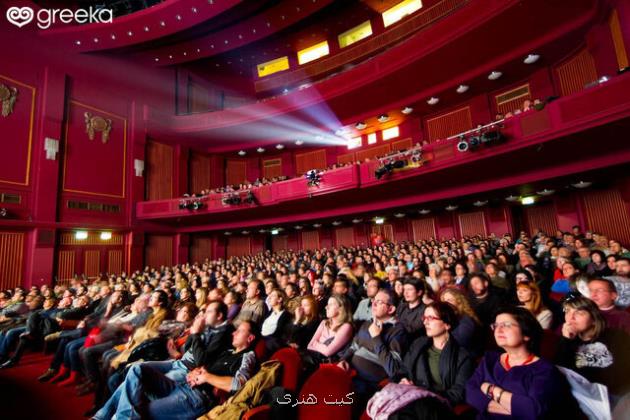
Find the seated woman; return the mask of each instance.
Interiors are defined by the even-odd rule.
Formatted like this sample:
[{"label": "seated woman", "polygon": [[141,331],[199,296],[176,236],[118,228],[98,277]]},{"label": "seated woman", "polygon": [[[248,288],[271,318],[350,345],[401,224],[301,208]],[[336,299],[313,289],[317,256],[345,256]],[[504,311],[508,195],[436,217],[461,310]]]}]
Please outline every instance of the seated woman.
[{"label": "seated woman", "polygon": [[289,346],[299,350],[305,350],[309,342],[315,333],[319,324],[319,312],[316,299],[311,295],[301,297],[300,305],[296,307],[293,322],[288,326],[287,339]]},{"label": "seated woman", "polygon": [[531,312],[536,318],[543,329],[547,329],[551,328],[553,317],[552,312],[543,305],[540,290],[534,282],[523,281],[518,283],[516,292],[519,304]]},{"label": "seated woman", "polygon": [[[452,408],[464,402],[464,394],[467,381],[474,371],[474,363],[468,352],[452,339],[450,332],[458,325],[458,316],[454,307],[447,302],[434,302],[425,309],[423,319],[426,335],[414,341],[404,358],[398,376],[401,384],[412,384],[432,392],[446,399]],[[428,397],[414,401],[391,415],[389,419],[405,419],[409,418],[436,419],[453,418],[454,414],[449,406],[435,398]]]},{"label": "seated woman", "polygon": [[605,254],[599,250],[592,250],[591,253],[591,261],[586,267],[586,273],[590,276],[609,276],[613,274],[613,271],[608,267]]},{"label": "seated woman", "polygon": [[286,346],[285,337],[288,324],[292,321],[289,313],[285,308],[286,296],[282,290],[278,289],[274,289],[268,296],[271,309],[268,315],[262,323],[261,335],[265,343],[268,354],[271,354],[280,348]]},{"label": "seated woman", "polygon": [[587,281],[581,274],[579,268],[575,262],[565,262],[562,266],[562,277],[556,280],[553,284],[551,290],[553,293],[566,294],[573,290],[578,290],[585,295],[588,295]]},{"label": "seated woman", "polygon": [[473,356],[477,356],[481,354],[482,346],[481,322],[475,313],[470,304],[467,297],[462,290],[455,288],[448,288],[443,290],[440,296],[440,301],[449,303],[454,307],[458,316],[458,324],[451,329],[450,335],[464,348]]},{"label": "seated woman", "polygon": [[556,359],[557,364],[572,369],[590,381],[600,383],[608,387],[609,396],[613,407],[619,397],[630,391],[630,336],[619,330],[606,328],[605,321],[595,303],[589,299],[582,296],[570,295],[563,304],[565,316],[565,322],[562,327],[562,337],[559,344]]},{"label": "seated woman", "polygon": [[[563,411],[569,407],[568,388],[562,375],[553,364],[537,356],[539,346],[543,331],[539,323],[527,309],[519,307],[506,307],[497,312],[496,319],[492,326],[496,342],[505,352],[501,354],[497,352],[487,352],[466,386],[466,401],[477,410],[479,419],[490,419],[513,415],[521,419],[530,419],[553,418],[562,404]],[[562,417],[571,418],[568,414]]]},{"label": "seated woman", "polygon": [[314,334],[307,347],[308,353],[305,359],[305,363],[316,366],[325,361],[337,362],[340,354],[350,342],[353,336],[352,319],[352,314],[349,301],[343,295],[333,294],[328,300],[326,308],[326,313],[327,319],[322,321]]}]

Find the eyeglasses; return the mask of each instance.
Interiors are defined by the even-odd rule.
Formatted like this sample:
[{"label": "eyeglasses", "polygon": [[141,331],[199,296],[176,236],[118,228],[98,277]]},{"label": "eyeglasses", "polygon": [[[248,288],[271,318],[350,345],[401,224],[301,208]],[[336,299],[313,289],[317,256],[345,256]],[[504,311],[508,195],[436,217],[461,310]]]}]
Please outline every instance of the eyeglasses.
[{"label": "eyeglasses", "polygon": [[490,326],[493,331],[499,328],[505,329],[509,329],[517,325],[517,323],[511,322],[494,322],[496,323],[492,323]]},{"label": "eyeglasses", "polygon": [[389,306],[391,304],[386,302],[385,302],[381,300],[374,300],[373,303],[373,305],[385,305]]},{"label": "eyeglasses", "polygon": [[430,321],[442,320],[441,319],[441,318],[434,316],[428,315],[426,315],[422,317],[423,322]]}]

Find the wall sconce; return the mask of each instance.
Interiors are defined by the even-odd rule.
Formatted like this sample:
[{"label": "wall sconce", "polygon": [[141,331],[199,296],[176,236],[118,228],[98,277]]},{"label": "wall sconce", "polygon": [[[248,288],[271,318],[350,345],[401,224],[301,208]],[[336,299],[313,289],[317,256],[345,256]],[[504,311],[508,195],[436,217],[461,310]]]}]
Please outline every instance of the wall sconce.
[{"label": "wall sconce", "polygon": [[56,160],[56,155],[59,151],[59,140],[51,138],[46,137],[45,139],[45,143],[44,147],[46,152],[46,159],[49,160]]},{"label": "wall sconce", "polygon": [[134,164],[135,176],[138,177],[142,177],[142,176],[144,169],[144,161],[139,159],[134,159]]}]

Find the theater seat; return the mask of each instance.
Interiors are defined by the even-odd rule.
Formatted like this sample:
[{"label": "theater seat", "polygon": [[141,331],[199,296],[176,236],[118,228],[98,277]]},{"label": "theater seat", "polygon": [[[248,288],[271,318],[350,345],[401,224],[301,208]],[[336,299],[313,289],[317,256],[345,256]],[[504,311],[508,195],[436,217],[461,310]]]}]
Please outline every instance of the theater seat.
[{"label": "theater seat", "polygon": [[558,335],[551,330],[544,330],[543,335],[541,342],[540,349],[540,356],[546,360],[553,361],[555,357],[557,350],[560,338]]},{"label": "theater seat", "polygon": [[322,364],[307,380],[301,390],[298,397],[299,400],[307,400],[312,393],[317,399],[317,403],[313,405],[298,405],[298,420],[326,420],[330,419],[341,420],[351,419],[352,413],[352,405],[329,405],[324,402],[329,401],[342,400],[347,394],[352,392],[352,381],[350,375],[342,369],[335,365],[331,364]]},{"label": "theater seat", "polygon": [[254,349],[254,353],[255,353],[258,364],[262,363],[262,362],[266,361],[266,358],[267,354],[265,342],[263,339],[259,339]]},{"label": "theater seat", "polygon": [[[302,371],[302,362],[299,354],[294,348],[284,348],[277,351],[271,356],[270,360],[278,360],[282,365],[282,371],[279,385],[292,393],[296,393],[300,374]],[[270,413],[270,408],[268,404],[250,409],[243,415],[243,420],[265,420],[269,419]]]}]

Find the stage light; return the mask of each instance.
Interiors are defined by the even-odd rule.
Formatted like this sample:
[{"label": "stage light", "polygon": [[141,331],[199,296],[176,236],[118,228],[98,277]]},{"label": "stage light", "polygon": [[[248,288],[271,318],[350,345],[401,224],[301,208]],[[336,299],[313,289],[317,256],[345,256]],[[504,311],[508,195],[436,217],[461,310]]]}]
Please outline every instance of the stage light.
[{"label": "stage light", "polygon": [[80,240],[84,240],[88,238],[88,232],[86,231],[76,231],[75,234],[75,239]]},{"label": "stage light", "polygon": [[100,239],[106,241],[106,240],[110,240],[112,237],[112,232],[101,232],[100,235]]},{"label": "stage light", "polygon": [[535,197],[533,196],[527,196],[529,197],[524,197],[521,199],[521,203],[524,205],[530,205],[535,203]]},{"label": "stage light", "polygon": [[460,139],[456,146],[458,151],[461,152],[465,152],[469,150],[469,145],[464,136],[460,136]]}]

